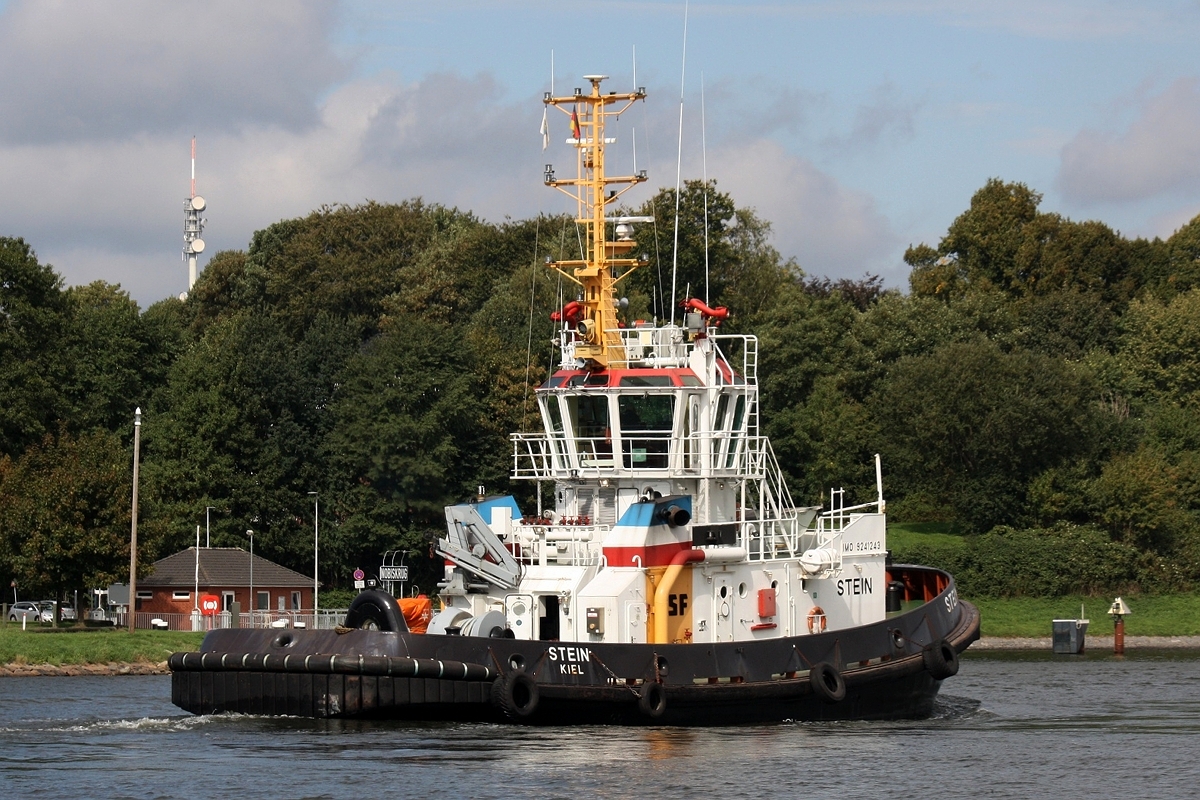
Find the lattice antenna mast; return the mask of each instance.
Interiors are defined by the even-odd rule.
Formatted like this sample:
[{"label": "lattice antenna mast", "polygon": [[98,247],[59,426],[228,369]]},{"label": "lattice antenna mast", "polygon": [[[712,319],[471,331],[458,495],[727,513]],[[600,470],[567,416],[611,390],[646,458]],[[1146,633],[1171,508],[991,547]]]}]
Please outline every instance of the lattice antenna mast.
[{"label": "lattice antenna mast", "polygon": [[[575,328],[582,342],[576,346],[575,353],[588,369],[597,370],[624,364],[625,357],[619,330],[615,298],[617,285],[633,271],[648,262],[643,258],[630,258],[629,253],[637,245],[629,235],[631,222],[654,221],[650,218],[606,218],[606,207],[635,185],[648,180],[644,169],[631,176],[611,177],[605,174],[605,149],[616,140],[605,137],[606,119],[617,117],[647,94],[642,87],[631,93],[601,93],[600,84],[608,76],[590,75],[583,78],[591,83],[590,94],[577,87],[572,96],[554,97],[551,92],[544,95],[544,103],[562,110],[571,119],[571,137],[566,141],[577,149],[577,177],[573,179],[556,179],[552,164],[545,165],[545,184],[565,193],[577,201],[577,223],[585,228],[586,253],[583,259],[548,262],[548,266],[581,287],[584,315]],[[608,222],[617,223],[616,241],[608,239]],[[623,188],[612,190],[608,187],[621,184]]]},{"label": "lattice antenna mast", "polygon": [[193,135],[191,142],[191,172],[190,195],[184,202],[185,217],[184,222],[184,236],[183,259],[188,265],[188,291],[190,292],[197,278],[197,256],[204,251],[205,245],[202,235],[206,220],[199,215],[207,208],[204,198],[196,194],[195,173],[196,140]]}]

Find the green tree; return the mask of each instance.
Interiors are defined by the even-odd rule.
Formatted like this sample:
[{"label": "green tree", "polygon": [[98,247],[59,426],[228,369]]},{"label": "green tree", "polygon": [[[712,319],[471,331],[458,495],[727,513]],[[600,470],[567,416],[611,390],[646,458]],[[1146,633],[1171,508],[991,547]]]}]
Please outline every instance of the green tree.
[{"label": "green tree", "polygon": [[1168,304],[1151,297],[1133,302],[1121,320],[1124,333],[1117,354],[1122,383],[1138,395],[1151,401],[1171,403],[1194,409],[1200,405],[1200,364],[1194,356],[1200,349],[1200,288],[1176,296]]},{"label": "green tree", "polygon": [[67,375],[62,390],[70,406],[67,417],[73,430],[85,430],[94,427],[115,430],[129,421],[134,406],[145,405],[147,382],[143,372],[150,349],[137,304],[118,286],[98,281],[83,287],[73,287],[66,292],[71,314],[62,346]]},{"label": "green tree", "polygon": [[961,521],[980,533],[996,525],[1021,521],[1025,516],[1027,487],[1034,477],[1085,452],[1094,438],[1094,391],[1086,377],[1061,360],[1027,352],[1005,353],[990,341],[949,344],[929,354],[901,359],[871,401],[872,415],[880,424],[879,450],[894,467],[892,484],[901,498],[892,508],[904,518],[905,503]]},{"label": "green tree", "polygon": [[340,526],[342,557],[356,562],[374,561],[387,549],[414,549],[424,557],[434,537],[444,529],[443,507],[472,495],[478,481],[487,484],[481,466],[506,445],[488,423],[489,410],[483,377],[475,368],[470,353],[447,326],[414,319],[403,331],[381,335],[348,364],[333,410],[337,423],[327,443]]},{"label": "green tree", "polygon": [[[68,591],[84,591],[128,577],[131,499],[131,456],[115,434],[96,430],[75,437],[68,433],[49,436],[28,448],[19,459],[0,458],[0,549],[8,571],[27,592],[46,592],[61,600]],[[139,530],[139,550],[142,555],[153,555],[160,531],[152,523]],[[148,569],[150,561],[147,557],[141,565]]]},{"label": "green tree", "polygon": [[32,248],[21,239],[0,237],[0,455],[18,455],[31,443],[40,441],[67,408],[59,388],[66,371],[59,350],[69,312],[61,281],[51,266],[40,264]]},{"label": "green tree", "polygon": [[1181,507],[1180,487],[1181,471],[1160,454],[1149,448],[1142,447],[1133,453],[1119,455],[1107,463],[1098,479],[1092,485],[1091,499],[1096,506],[1099,520],[1110,532],[1115,540],[1144,549],[1169,552],[1175,543],[1175,537],[1186,530],[1193,521]]},{"label": "green tree", "polygon": [[1154,254],[1144,246],[1135,246],[1098,221],[1077,222],[1037,210],[1043,196],[1021,183],[1006,183],[994,178],[972,196],[969,209],[954,220],[936,250],[923,244],[908,248],[904,258],[911,267],[910,284],[914,294],[952,299],[974,291],[1000,291],[1016,297],[1062,291],[1100,294],[1109,305],[1125,305],[1144,285]]}]

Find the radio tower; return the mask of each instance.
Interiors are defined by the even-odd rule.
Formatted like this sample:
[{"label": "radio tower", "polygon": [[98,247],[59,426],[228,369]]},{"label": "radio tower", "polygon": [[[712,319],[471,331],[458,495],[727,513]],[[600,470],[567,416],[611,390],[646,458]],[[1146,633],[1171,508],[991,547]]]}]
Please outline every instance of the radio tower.
[{"label": "radio tower", "polygon": [[183,259],[188,265],[188,291],[190,292],[197,278],[197,256],[204,251],[205,243],[201,237],[206,220],[201,218],[200,213],[206,209],[205,200],[195,192],[195,156],[196,140],[193,135],[191,142],[191,177],[190,196],[184,202],[185,213]]}]

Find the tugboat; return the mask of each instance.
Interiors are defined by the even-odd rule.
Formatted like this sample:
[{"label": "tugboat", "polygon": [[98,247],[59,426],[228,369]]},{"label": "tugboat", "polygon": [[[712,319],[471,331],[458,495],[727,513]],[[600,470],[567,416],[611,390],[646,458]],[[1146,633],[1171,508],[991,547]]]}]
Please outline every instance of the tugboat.
[{"label": "tugboat", "polygon": [[[756,337],[719,332],[728,310],[686,298],[681,323],[622,320],[617,289],[646,259],[633,255],[632,226],[650,220],[609,215],[609,206],[647,175],[612,177],[605,173],[606,122],[645,97],[645,92],[603,93],[604,76],[592,75],[589,90],[543,101],[569,115],[578,168],[575,178],[559,179],[547,166],[544,183],[576,198],[587,257],[547,265],[578,288],[578,297],[555,311],[561,364],[536,394],[544,432],[513,434],[513,479],[538,482],[538,509],[522,510],[513,496],[480,497],[446,509],[447,533],[436,548],[446,565],[437,610],[422,633],[410,627],[396,599],[384,591],[366,590],[353,601],[342,628],[334,630],[221,629],[208,633],[199,651],[171,655],[173,703],[195,714],[230,712],[322,717],[480,720],[536,724],[722,725],[800,720],[921,718],[930,714],[942,681],[957,673],[959,654],[979,637],[979,611],[958,597],[952,576],[938,569],[889,563],[880,459],[875,457],[877,499],[847,507],[841,490],[830,492],[828,508],[795,506],[769,442],[759,431]],[[553,507],[542,508],[540,487],[553,484]]]}]

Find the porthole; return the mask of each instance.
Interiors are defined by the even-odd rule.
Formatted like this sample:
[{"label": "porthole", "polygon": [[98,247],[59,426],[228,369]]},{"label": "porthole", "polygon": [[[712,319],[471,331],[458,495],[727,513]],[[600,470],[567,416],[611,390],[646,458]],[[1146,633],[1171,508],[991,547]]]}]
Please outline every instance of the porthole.
[{"label": "porthole", "polygon": [[728,586],[722,585],[719,590],[719,594],[721,598],[726,598],[728,594]]},{"label": "porthole", "polygon": [[525,666],[525,660],[523,656],[519,654],[513,654],[508,661],[511,669],[519,671],[523,670]]},{"label": "porthole", "polygon": [[738,593],[740,598],[745,598],[747,594],[747,587],[745,583],[740,583],[738,587]]}]

